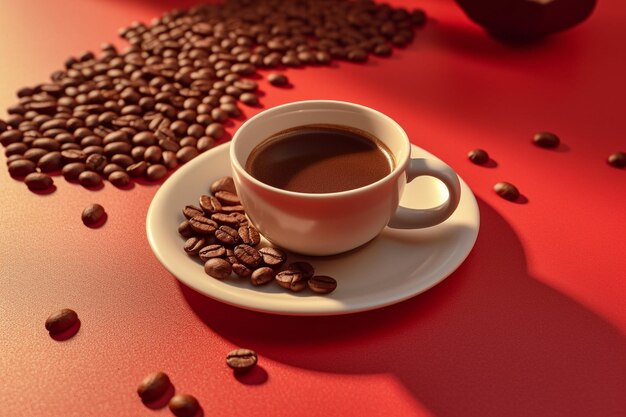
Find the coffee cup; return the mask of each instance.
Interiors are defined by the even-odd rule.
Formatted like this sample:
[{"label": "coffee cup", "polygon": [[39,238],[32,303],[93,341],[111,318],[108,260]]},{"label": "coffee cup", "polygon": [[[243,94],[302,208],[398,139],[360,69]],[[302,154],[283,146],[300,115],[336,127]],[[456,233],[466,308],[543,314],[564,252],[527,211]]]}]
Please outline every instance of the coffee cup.
[{"label": "coffee cup", "polygon": [[[445,221],[457,208],[460,197],[460,183],[457,175],[449,166],[438,160],[410,157],[411,143],[405,131],[393,119],[373,109],[353,103],[328,100],[311,100],[288,103],[264,111],[244,122],[234,135],[230,147],[230,159],[235,186],[252,224],[273,244],[296,253],[318,256],[339,254],[356,248],[375,238],[385,227],[411,229],[431,227]],[[351,132],[361,132],[369,138],[380,141],[377,146],[389,153],[390,161],[388,172],[378,178],[356,188],[327,192],[305,192],[292,190],[264,182],[250,173],[249,161],[250,155],[281,132],[292,132],[318,126],[326,126]],[[436,207],[424,209],[407,208],[398,205],[406,184],[421,176],[431,176],[441,181],[448,191],[446,200]],[[338,176],[337,172],[327,172],[327,177]],[[276,172],[281,173],[280,163],[276,163]]]}]

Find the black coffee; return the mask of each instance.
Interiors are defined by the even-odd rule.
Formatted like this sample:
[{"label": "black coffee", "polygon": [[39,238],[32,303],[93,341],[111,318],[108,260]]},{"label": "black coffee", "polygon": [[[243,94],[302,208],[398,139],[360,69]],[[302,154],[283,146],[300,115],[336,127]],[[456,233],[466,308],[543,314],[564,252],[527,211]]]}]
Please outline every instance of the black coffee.
[{"label": "black coffee", "polygon": [[355,189],[376,182],[390,173],[394,164],[390,151],[380,140],[361,130],[349,127],[333,125],[308,125],[282,131],[270,137],[257,146],[251,153],[246,162],[246,169],[252,176],[266,184],[289,191],[312,193],[329,193]]}]

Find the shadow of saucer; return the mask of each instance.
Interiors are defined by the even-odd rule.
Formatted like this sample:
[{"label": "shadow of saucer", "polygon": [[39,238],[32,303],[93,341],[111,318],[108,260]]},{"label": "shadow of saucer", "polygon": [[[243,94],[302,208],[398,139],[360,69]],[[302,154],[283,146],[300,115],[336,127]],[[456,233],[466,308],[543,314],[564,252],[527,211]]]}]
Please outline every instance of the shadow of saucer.
[{"label": "shadow of saucer", "polygon": [[480,199],[481,229],[475,247],[466,260],[450,277],[428,291],[406,301],[382,309],[344,316],[308,317],[278,316],[239,309],[210,299],[181,284],[182,294],[199,319],[231,343],[256,349],[261,362],[263,357],[295,367],[340,375],[392,374],[417,401],[438,417],[463,417],[592,416],[620,416],[626,408],[626,340],[618,330],[578,303],[529,274],[525,255],[519,238],[501,215]]}]

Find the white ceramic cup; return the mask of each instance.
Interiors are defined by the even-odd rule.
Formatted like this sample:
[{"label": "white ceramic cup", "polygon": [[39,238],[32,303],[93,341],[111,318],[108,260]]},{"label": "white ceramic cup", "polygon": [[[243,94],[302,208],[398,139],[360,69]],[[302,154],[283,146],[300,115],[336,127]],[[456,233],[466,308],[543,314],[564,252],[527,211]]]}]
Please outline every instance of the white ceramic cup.
[{"label": "white ceramic cup", "polygon": [[[234,181],[239,196],[253,225],[273,244],[294,252],[309,255],[329,255],[341,253],[358,247],[373,239],[386,227],[409,229],[431,227],[444,221],[456,210],[460,197],[460,184],[457,175],[448,165],[436,160],[410,158],[411,144],[405,131],[391,118],[373,109],[352,103],[326,100],[312,100],[289,103],[266,110],[247,120],[236,132],[231,142],[230,155]],[[284,190],[265,184],[251,176],[245,169],[247,158],[256,146],[274,134],[287,129],[312,124],[328,124],[354,127],[370,133],[384,143],[392,153],[395,161],[394,169],[382,179],[360,188],[340,192],[324,193],[303,193]],[[448,191],[448,199],[439,206],[427,209],[414,209],[398,206],[406,184],[421,175],[432,176],[442,181]]]}]

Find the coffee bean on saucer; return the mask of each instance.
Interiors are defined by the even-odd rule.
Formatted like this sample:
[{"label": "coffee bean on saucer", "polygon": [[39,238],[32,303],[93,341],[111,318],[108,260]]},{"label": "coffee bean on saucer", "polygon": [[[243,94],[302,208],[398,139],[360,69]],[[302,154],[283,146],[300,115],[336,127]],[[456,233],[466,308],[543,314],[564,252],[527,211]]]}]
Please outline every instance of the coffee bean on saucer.
[{"label": "coffee bean on saucer", "polygon": [[275,279],[278,284],[282,287],[290,290],[296,292],[302,291],[307,285],[306,280],[303,275],[300,271],[287,269],[280,272],[276,274]]},{"label": "coffee bean on saucer", "polygon": [[268,266],[276,268],[284,264],[287,260],[287,256],[285,252],[278,248],[269,246],[271,247],[266,247],[259,249],[259,252],[262,257],[263,262]]},{"label": "coffee bean on saucer", "polygon": [[481,149],[474,149],[468,153],[468,157],[470,161],[474,163],[479,165],[484,164],[489,161],[489,156],[487,152],[485,150]]},{"label": "coffee bean on saucer", "polygon": [[514,201],[518,199],[520,194],[517,188],[513,184],[506,182],[497,182],[494,187],[494,191],[500,196],[505,199],[510,201]]},{"label": "coffee bean on saucer", "polygon": [[194,396],[187,394],[176,394],[169,400],[168,406],[171,412],[177,417],[194,417],[199,413],[200,409],[200,405],[198,401]]},{"label": "coffee bean on saucer", "polygon": [[267,284],[275,279],[276,273],[273,268],[267,267],[263,267],[256,269],[252,272],[251,277],[251,283],[256,286]]},{"label": "coffee bean on saucer", "polygon": [[533,143],[538,146],[544,148],[554,148],[558,146],[560,142],[559,138],[556,134],[549,132],[539,132],[534,135],[533,139]]},{"label": "coffee bean on saucer", "polygon": [[206,214],[213,213],[217,213],[222,210],[222,206],[218,199],[214,196],[202,195],[199,200],[199,204],[201,208]]},{"label": "coffee bean on saucer", "polygon": [[218,191],[214,193],[214,195],[220,202],[223,206],[236,206],[241,204],[239,197],[235,194],[227,191]]},{"label": "coffee bean on saucer", "polygon": [[223,205],[222,208],[222,212],[225,213],[231,214],[236,213],[245,213],[245,211],[242,205]]},{"label": "coffee bean on saucer", "polygon": [[618,168],[622,168],[626,167],[626,153],[624,152],[617,151],[609,155],[607,159],[608,164],[614,167]]},{"label": "coffee bean on saucer", "polygon": [[285,75],[277,73],[273,73],[268,75],[267,79],[268,79],[269,83],[275,86],[284,86],[288,84],[289,82],[288,78]]},{"label": "coffee bean on saucer", "polygon": [[193,236],[186,240],[183,248],[188,255],[197,255],[202,248],[206,245],[206,241],[204,238]]},{"label": "coffee bean on saucer", "polygon": [[218,241],[228,246],[232,246],[239,242],[239,236],[238,231],[230,227],[225,225],[220,225],[215,232],[215,236]]},{"label": "coffee bean on saucer", "polygon": [[244,278],[249,277],[253,273],[252,269],[251,269],[245,265],[240,263],[233,263],[232,265],[232,269],[234,273],[240,277]]},{"label": "coffee bean on saucer", "polygon": [[228,366],[237,372],[245,372],[250,370],[256,365],[258,361],[258,357],[256,352],[252,350],[248,349],[236,349],[230,352],[229,352],[226,358],[226,362]]},{"label": "coffee bean on saucer", "polygon": [[43,173],[33,172],[25,176],[24,181],[28,188],[35,191],[41,191],[49,189],[53,184],[53,179],[48,175]]},{"label": "coffee bean on saucer", "polygon": [[[222,225],[226,225],[234,228],[239,226],[240,222],[240,220],[232,214],[219,213],[215,213],[211,215],[211,219],[215,221],[219,224]],[[246,243],[248,242],[243,242]]]},{"label": "coffee bean on saucer", "polygon": [[45,323],[45,327],[51,335],[56,335],[66,331],[70,329],[76,325],[79,321],[77,313],[73,309],[64,308],[53,313],[47,318]]},{"label": "coffee bean on saucer", "polygon": [[218,227],[217,223],[214,221],[201,215],[199,216],[195,216],[190,219],[189,220],[190,227],[196,232],[203,235],[208,235],[214,233]]},{"label": "coffee bean on saucer", "polygon": [[234,254],[237,259],[238,260],[248,266],[253,267],[257,267],[261,263],[262,259],[261,254],[256,249],[249,245],[245,244],[241,244],[234,248]]},{"label": "coffee bean on saucer", "polygon": [[196,206],[192,205],[186,205],[183,209],[183,213],[186,218],[189,219],[196,216],[203,216],[204,214],[203,210],[200,208]]},{"label": "coffee bean on saucer", "polygon": [[137,392],[139,396],[144,403],[151,403],[161,398],[172,386],[172,384],[167,374],[160,372],[156,372],[146,376],[141,382],[137,388]]},{"label": "coffee bean on saucer", "polygon": [[309,289],[316,293],[323,294],[327,294],[335,290],[337,286],[337,282],[334,278],[327,276],[317,275],[310,278],[307,283]]},{"label": "coffee bean on saucer", "polygon": [[286,269],[293,270],[295,270],[301,272],[305,280],[307,280],[311,278],[314,274],[314,268],[310,263],[302,261],[298,261],[300,262],[295,262],[290,264]]},{"label": "coffee bean on saucer", "polygon": [[250,225],[247,225],[239,227],[238,232],[239,237],[242,242],[249,245],[254,246],[258,245],[260,242],[260,235],[257,229]]},{"label": "coffee bean on saucer", "polygon": [[229,176],[223,177],[213,182],[210,187],[210,191],[214,194],[219,191],[224,191],[236,194],[236,190],[233,178]]},{"label": "coffee bean on saucer", "polygon": [[193,236],[195,232],[191,228],[188,220],[184,220],[184,221],[180,223],[178,227],[178,231],[181,236],[185,238],[189,238]]},{"label": "coffee bean on saucer", "polygon": [[97,224],[102,221],[106,214],[105,210],[103,206],[99,204],[91,204],[85,208],[82,213],[81,217],[84,224],[89,226]]},{"label": "coffee bean on saucer", "polygon": [[232,272],[232,267],[230,263],[224,259],[218,258],[211,258],[205,262],[204,267],[206,273],[211,276],[217,279],[224,279],[230,276]]}]

